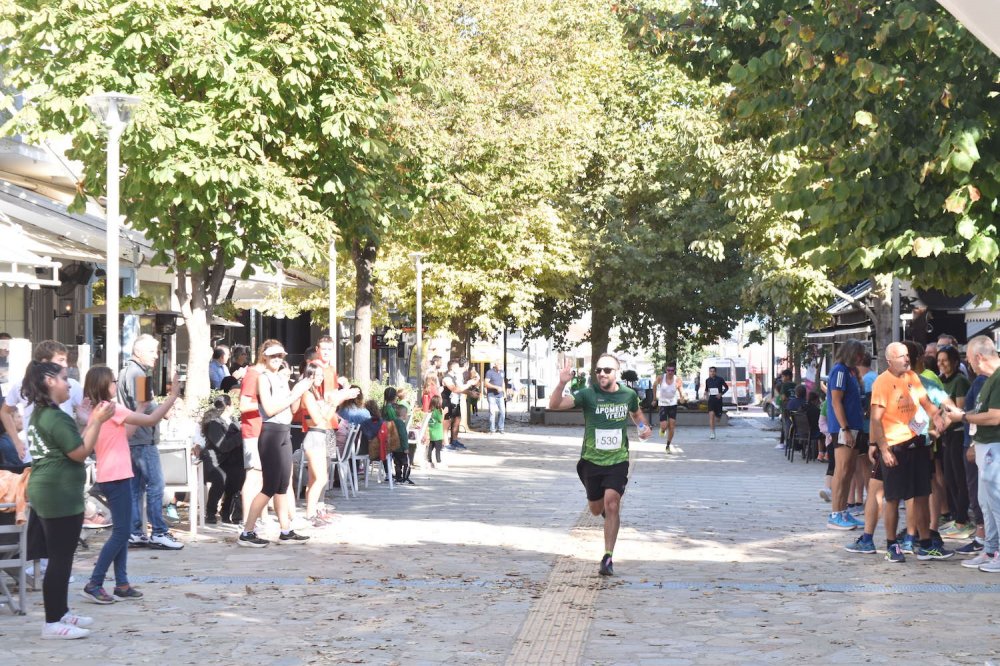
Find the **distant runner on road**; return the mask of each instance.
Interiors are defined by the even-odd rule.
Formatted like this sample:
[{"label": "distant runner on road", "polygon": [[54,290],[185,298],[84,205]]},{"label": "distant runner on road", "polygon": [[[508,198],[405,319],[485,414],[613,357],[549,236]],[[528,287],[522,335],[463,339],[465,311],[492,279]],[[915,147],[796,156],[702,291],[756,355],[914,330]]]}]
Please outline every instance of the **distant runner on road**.
[{"label": "distant runner on road", "polygon": [[551,395],[548,408],[552,410],[566,410],[578,407],[582,408],[585,421],[585,430],[580,460],[577,465],[578,476],[585,487],[591,514],[604,516],[605,552],[600,564],[599,573],[604,576],[613,576],[613,552],[620,525],[620,502],[628,481],[628,464],[629,454],[627,430],[629,415],[637,425],[640,439],[648,439],[653,433],[640,409],[636,392],[618,382],[619,360],[611,354],[601,354],[596,367],[596,385],[584,388],[569,396],[563,396],[564,389],[573,376],[573,368],[568,364],[560,371],[559,382]]}]

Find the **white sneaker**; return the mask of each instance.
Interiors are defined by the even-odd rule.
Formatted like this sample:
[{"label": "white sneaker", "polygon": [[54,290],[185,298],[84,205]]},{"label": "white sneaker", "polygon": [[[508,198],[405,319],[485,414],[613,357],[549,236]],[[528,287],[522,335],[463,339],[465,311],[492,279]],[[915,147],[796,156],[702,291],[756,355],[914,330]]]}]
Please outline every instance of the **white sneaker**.
[{"label": "white sneaker", "polygon": [[828,488],[824,488],[819,491],[819,495],[824,501],[828,502],[832,502],[832,490]]},{"label": "white sneaker", "polygon": [[990,573],[1000,573],[1000,552],[990,557],[989,561],[985,562],[978,567],[979,571]]},{"label": "white sneaker", "polygon": [[64,640],[84,638],[90,634],[90,630],[60,622],[44,624],[41,634],[41,638],[47,640]]},{"label": "white sneaker", "polygon": [[149,547],[158,549],[175,550],[179,550],[184,547],[183,543],[176,540],[169,532],[161,535],[153,535],[149,537]]},{"label": "white sneaker", "polygon": [[974,569],[978,569],[980,565],[990,562],[994,559],[994,555],[989,554],[984,551],[982,551],[972,558],[961,562],[961,566]]},{"label": "white sneaker", "polygon": [[714,440],[715,438],[716,440],[716,435],[713,431],[710,435],[710,439]]},{"label": "white sneaker", "polygon": [[786,447],[784,443],[780,443],[780,442],[774,447],[776,451],[777,450],[784,450]]},{"label": "white sneaker", "polygon": [[75,615],[69,610],[62,618],[59,622],[66,624],[82,628],[87,628],[93,624],[93,619],[89,617]]}]

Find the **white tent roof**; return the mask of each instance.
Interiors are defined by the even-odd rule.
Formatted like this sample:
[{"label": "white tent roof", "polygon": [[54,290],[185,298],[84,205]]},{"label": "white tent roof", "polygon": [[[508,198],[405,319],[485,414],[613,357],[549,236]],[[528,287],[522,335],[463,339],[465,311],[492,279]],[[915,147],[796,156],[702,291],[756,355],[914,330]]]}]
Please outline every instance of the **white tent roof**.
[{"label": "white tent roof", "polygon": [[995,0],[939,0],[939,3],[961,22],[966,28],[994,53],[1000,56],[1000,23],[997,19],[997,4]]}]

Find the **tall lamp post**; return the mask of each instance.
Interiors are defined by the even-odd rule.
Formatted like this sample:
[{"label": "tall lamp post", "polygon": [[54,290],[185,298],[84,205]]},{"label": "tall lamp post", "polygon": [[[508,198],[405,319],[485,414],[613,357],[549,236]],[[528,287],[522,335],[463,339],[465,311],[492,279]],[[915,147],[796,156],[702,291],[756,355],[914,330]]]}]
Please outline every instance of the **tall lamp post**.
[{"label": "tall lamp post", "polygon": [[116,372],[121,365],[120,352],[119,300],[120,296],[119,269],[119,228],[120,224],[119,207],[119,181],[120,177],[119,152],[121,136],[131,120],[133,111],[141,101],[139,97],[120,93],[111,92],[97,94],[88,98],[89,106],[96,119],[108,129],[106,207],[106,242],[107,246],[106,277],[106,314],[105,363]]},{"label": "tall lamp post", "polygon": [[427,254],[423,252],[413,252],[410,256],[414,259],[416,270],[416,340],[417,362],[417,385],[419,391],[423,383],[422,368],[422,260]]},{"label": "tall lamp post", "polygon": [[328,251],[329,287],[329,335],[334,339],[334,356],[332,362],[334,371],[338,371],[337,359],[339,352],[339,339],[338,332],[336,327],[337,321],[336,303],[337,299],[336,274],[337,267],[336,244],[335,238],[331,238]]}]

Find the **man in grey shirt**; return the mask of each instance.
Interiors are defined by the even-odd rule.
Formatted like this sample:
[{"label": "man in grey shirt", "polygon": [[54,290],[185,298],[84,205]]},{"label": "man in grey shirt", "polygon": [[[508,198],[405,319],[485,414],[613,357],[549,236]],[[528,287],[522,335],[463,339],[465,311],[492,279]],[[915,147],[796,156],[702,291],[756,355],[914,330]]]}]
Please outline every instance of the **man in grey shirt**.
[{"label": "man in grey shirt", "polygon": [[489,409],[489,432],[504,434],[505,418],[506,383],[504,374],[500,369],[499,361],[494,360],[490,369],[486,371],[485,379]]},{"label": "man in grey shirt", "polygon": [[[128,437],[134,476],[132,480],[132,527],[129,545],[133,547],[149,547],[168,550],[179,550],[184,546],[172,536],[163,515],[164,480],[157,443],[156,428],[140,426]],[[119,402],[130,410],[141,413],[149,413],[154,409],[151,373],[157,361],[158,343],[154,337],[144,334],[136,338],[130,359],[126,362],[117,382]],[[144,492],[146,496],[146,518],[152,527],[152,536],[147,536],[142,516],[141,500]]]}]

